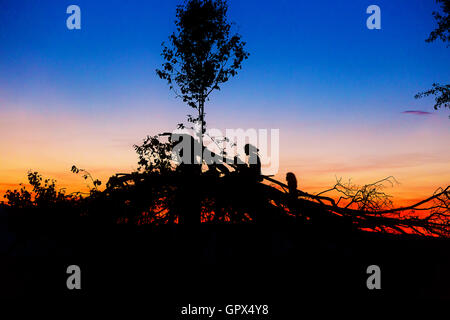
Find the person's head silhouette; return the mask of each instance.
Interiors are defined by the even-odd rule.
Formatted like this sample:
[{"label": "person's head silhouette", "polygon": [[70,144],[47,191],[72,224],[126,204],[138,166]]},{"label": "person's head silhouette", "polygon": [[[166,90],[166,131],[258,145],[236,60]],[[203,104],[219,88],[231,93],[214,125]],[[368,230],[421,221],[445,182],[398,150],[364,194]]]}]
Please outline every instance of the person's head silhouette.
[{"label": "person's head silhouette", "polygon": [[244,147],[244,151],[247,156],[249,156],[251,154],[256,154],[259,150],[259,149],[252,145],[247,143]]}]

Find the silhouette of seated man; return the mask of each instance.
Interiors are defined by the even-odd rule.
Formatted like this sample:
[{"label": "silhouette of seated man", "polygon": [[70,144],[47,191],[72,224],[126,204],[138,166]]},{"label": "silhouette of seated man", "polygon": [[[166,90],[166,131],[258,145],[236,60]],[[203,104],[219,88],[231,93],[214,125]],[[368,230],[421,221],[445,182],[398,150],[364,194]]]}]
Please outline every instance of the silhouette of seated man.
[{"label": "silhouette of seated man", "polygon": [[261,162],[258,153],[259,150],[254,146],[250,144],[246,144],[244,147],[244,151],[249,163],[244,162],[237,156],[234,157],[234,163],[233,167],[235,168],[236,172],[239,176],[248,178],[257,181],[262,181],[263,179],[261,172]]},{"label": "silhouette of seated man", "polygon": [[248,159],[248,168],[247,173],[249,177],[259,182],[263,180],[261,172],[261,163],[260,158],[258,154],[259,149],[258,149],[254,146],[250,144],[245,144],[244,149],[245,153]]}]

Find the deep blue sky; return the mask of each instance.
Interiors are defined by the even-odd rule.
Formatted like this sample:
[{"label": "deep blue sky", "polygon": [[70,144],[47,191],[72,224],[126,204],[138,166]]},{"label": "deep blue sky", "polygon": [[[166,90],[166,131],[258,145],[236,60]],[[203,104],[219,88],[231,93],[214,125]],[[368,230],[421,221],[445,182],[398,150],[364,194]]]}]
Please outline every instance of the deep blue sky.
[{"label": "deep blue sky", "polygon": [[[230,1],[230,18],[237,23],[237,29],[248,43],[247,47],[251,55],[238,79],[233,79],[214,100],[218,104],[239,104],[244,102],[250,111],[273,112],[274,107],[282,112],[294,112],[300,108],[304,114],[317,113],[330,114],[366,113],[376,109],[384,114],[418,107],[431,111],[430,99],[426,105],[411,98],[416,92],[436,81],[445,82],[450,78],[449,52],[442,43],[426,44],[424,40],[435,25],[431,12],[437,8],[434,1],[349,1],[260,1],[246,0],[242,1]],[[160,45],[174,29],[173,23],[177,1],[38,1],[30,0],[8,1],[2,0],[0,7],[0,93],[11,103],[20,96],[39,99],[51,87],[50,97],[54,91],[69,102],[66,107],[96,113],[123,108],[132,108],[133,100],[174,103],[165,84],[155,76],[154,69],[160,65]],[[79,4],[82,14],[82,30],[70,31],[65,27],[66,9],[69,4]],[[369,4],[378,4],[382,13],[382,30],[368,30],[364,24],[368,16],[365,11]]]}]

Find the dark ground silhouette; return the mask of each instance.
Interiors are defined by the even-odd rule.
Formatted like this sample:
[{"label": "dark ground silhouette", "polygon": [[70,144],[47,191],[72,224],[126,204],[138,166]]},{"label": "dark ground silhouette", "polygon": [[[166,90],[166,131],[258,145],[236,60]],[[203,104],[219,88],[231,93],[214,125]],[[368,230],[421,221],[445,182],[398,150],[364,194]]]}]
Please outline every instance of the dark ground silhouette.
[{"label": "dark ground silhouette", "polygon": [[[252,299],[276,305],[294,306],[296,299],[371,299],[448,298],[450,278],[446,271],[450,265],[448,253],[450,242],[444,235],[448,224],[433,222],[434,215],[424,220],[385,214],[369,209],[378,198],[365,198],[366,203],[355,203],[360,207],[351,209],[335,204],[325,204],[330,199],[322,195],[317,196],[295,189],[295,175],[288,175],[288,185],[255,173],[255,169],[245,164],[227,166],[227,173],[217,170],[216,164],[203,167],[184,165],[168,167],[163,156],[152,165],[144,159],[155,161],[155,157],[141,158],[142,171],[112,176],[103,191],[98,190],[96,182],[89,196],[67,195],[57,193],[53,182],[44,180],[34,173],[29,176],[36,196],[29,199],[25,191],[10,193],[11,205],[1,207],[2,227],[6,229],[1,250],[3,274],[2,296],[33,295],[70,298],[74,295],[91,298],[100,296],[123,297],[151,297],[156,304],[177,304],[190,299],[214,303],[228,301],[231,294],[236,301]],[[79,292],[68,291],[65,285],[65,268],[72,264],[80,265],[83,272],[83,289]],[[374,263],[382,268],[382,291],[372,291],[366,288],[367,267]],[[167,146],[156,139],[150,143],[158,153]],[[450,196],[447,190],[436,194],[432,201]],[[74,167],[73,171],[90,179],[90,174]],[[440,218],[445,217],[445,206],[432,206],[439,209]],[[392,234],[394,228],[404,228],[405,234]],[[420,235],[427,232],[439,237]],[[366,232],[367,227],[379,232]],[[289,288],[296,288],[295,297]]]},{"label": "dark ground silhouette", "polygon": [[[162,136],[148,137],[141,146],[134,146],[139,156],[139,169],[131,173],[113,175],[101,191],[101,183],[84,170],[73,166],[72,171],[93,183],[89,194],[67,194],[57,189],[54,181],[44,179],[36,172],[29,173],[30,192],[25,187],[6,193],[7,204],[0,205],[1,248],[0,291],[2,296],[25,296],[47,299],[82,297],[93,298],[144,299],[151,307],[167,311],[164,318],[175,318],[175,307],[183,303],[255,303],[274,305],[275,320],[292,312],[299,314],[298,306],[310,300],[354,302],[365,298],[372,302],[408,299],[450,298],[449,219],[450,188],[438,189],[434,195],[410,207],[393,209],[389,196],[382,192],[382,184],[393,181],[390,177],[361,187],[353,186],[338,180],[335,186],[319,194],[309,194],[299,189],[297,179],[291,172],[286,178],[288,185],[261,174],[261,164],[256,147],[247,144],[242,153],[257,160],[251,163],[230,162],[226,154],[221,154],[222,162],[191,164],[173,161],[174,140],[163,141]],[[210,93],[234,76],[249,56],[239,34],[230,33],[230,24],[225,20],[227,9],[225,1],[193,1],[177,9],[176,34],[171,36],[169,46],[163,46],[164,65],[157,75],[168,81],[171,89],[178,84],[183,101],[198,112],[196,119],[189,115],[188,122],[200,124],[200,140],[184,136],[204,150],[203,136],[206,127],[204,107]],[[82,291],[69,291],[66,287],[66,267],[73,264],[80,265],[82,272]],[[382,290],[367,290],[367,268],[370,264],[381,267]],[[328,196],[333,191],[338,197]]]}]

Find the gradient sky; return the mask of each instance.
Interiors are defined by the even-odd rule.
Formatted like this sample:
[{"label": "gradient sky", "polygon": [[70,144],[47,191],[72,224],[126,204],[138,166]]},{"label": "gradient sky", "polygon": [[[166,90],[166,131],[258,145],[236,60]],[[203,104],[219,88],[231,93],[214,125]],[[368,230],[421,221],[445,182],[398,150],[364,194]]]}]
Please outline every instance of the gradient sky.
[{"label": "gradient sky", "polygon": [[[296,172],[301,190],[312,192],[323,190],[334,183],[336,177],[351,178],[360,185],[393,174],[402,184],[389,191],[400,201],[407,202],[430,195],[436,188],[450,183],[450,123],[448,110],[433,111],[433,98],[414,100],[415,93],[430,88],[433,82],[450,83],[450,49],[440,42],[429,44],[424,41],[435,26],[431,12],[437,9],[436,2],[420,0],[372,1],[230,0],[229,15],[246,42],[250,56],[239,75],[214,94],[206,109],[208,126],[218,128],[280,128],[281,143],[279,179],[288,171]],[[136,169],[137,158],[132,147],[146,136],[172,130],[192,111],[170,93],[166,84],[153,71],[162,63],[160,46],[174,30],[175,8],[182,1],[70,1],[0,0],[0,193],[26,180],[26,171],[31,168],[58,180],[60,187],[84,188],[80,178],[69,172],[73,163],[105,181],[113,173]],[[68,30],[66,9],[71,3],[81,7],[81,30]],[[368,30],[366,8],[374,3],[381,8],[381,30]],[[424,113],[403,113],[409,110],[420,110]]]}]

